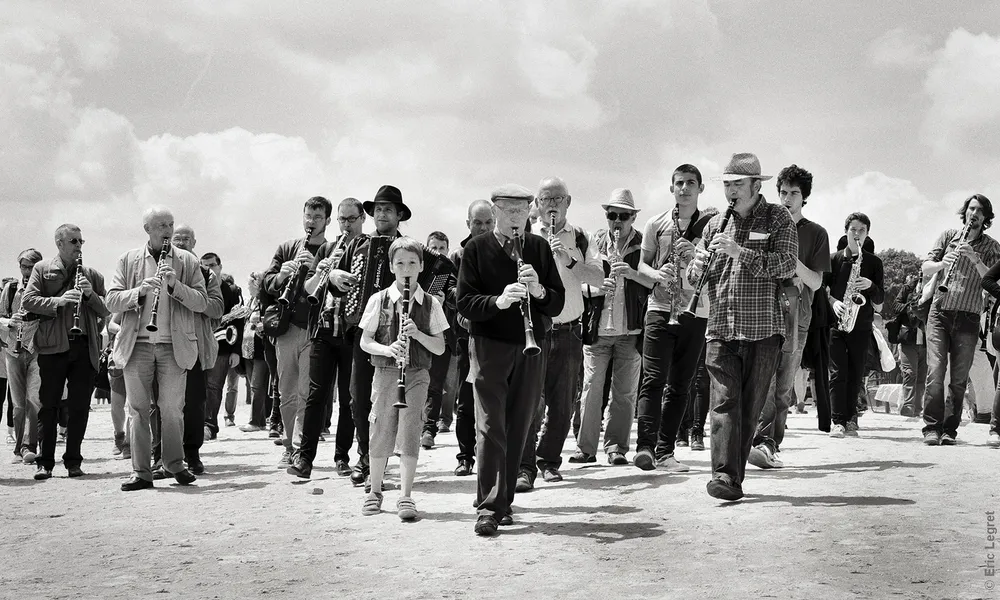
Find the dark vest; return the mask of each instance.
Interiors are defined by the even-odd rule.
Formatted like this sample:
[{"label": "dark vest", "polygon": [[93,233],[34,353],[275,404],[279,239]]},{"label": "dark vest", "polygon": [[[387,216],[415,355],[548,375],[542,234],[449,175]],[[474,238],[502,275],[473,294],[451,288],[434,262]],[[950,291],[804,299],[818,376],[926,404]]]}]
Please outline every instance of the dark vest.
[{"label": "dark vest", "polygon": [[[646,311],[649,289],[635,281],[626,279],[624,283],[624,303],[626,314],[626,324],[629,331],[640,330],[644,328],[644,319]],[[634,230],[636,234],[632,237],[630,245],[623,249],[623,260],[633,269],[637,270],[642,254],[641,250],[642,236],[641,232]],[[609,256],[610,241],[605,230],[600,230],[594,235],[597,239],[598,251],[604,256]],[[609,273],[610,266],[605,260],[605,275]]]},{"label": "dark vest", "polygon": [[[374,338],[376,342],[385,345],[389,345],[398,339],[399,325],[399,317],[395,304],[390,300],[388,292],[383,292],[382,297],[378,325]],[[422,303],[417,303],[411,298],[410,316],[420,331],[427,333],[429,329],[431,309],[433,302],[431,296],[424,294]],[[408,369],[431,369],[432,355],[422,344],[411,339],[409,346],[409,362]],[[371,360],[372,365],[376,367],[397,367],[394,358],[372,355]]]}]

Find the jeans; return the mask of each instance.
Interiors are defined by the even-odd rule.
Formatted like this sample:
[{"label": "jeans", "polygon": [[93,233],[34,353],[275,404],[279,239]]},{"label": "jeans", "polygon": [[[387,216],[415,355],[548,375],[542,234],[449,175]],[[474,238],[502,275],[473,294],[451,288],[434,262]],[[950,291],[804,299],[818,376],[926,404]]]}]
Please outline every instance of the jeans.
[{"label": "jeans", "polygon": [[[926,327],[927,355],[927,377],[924,396],[924,422],[923,433],[933,432],[955,436],[961,420],[963,403],[970,371],[978,344],[979,314],[961,311],[942,310],[932,306]],[[944,392],[944,378],[946,370],[950,372],[947,399]]]},{"label": "jeans", "polygon": [[265,427],[267,415],[265,411],[267,402],[267,394],[269,371],[265,359],[244,359],[249,398],[251,402],[251,415],[249,423],[262,428]]},{"label": "jeans", "polygon": [[578,320],[573,323],[555,327],[546,334],[548,350],[544,362],[542,398],[535,396],[534,417],[521,458],[521,470],[528,472],[533,480],[539,469],[559,468],[562,462],[561,453],[571,427],[573,404],[578,395],[578,374],[583,358],[582,329]]},{"label": "jeans", "polygon": [[137,341],[123,371],[130,419],[129,429],[131,444],[132,465],[135,476],[152,482],[151,459],[152,445],[150,423],[150,408],[153,396],[153,381],[159,385],[156,400],[160,416],[163,466],[168,473],[177,473],[185,468],[183,463],[184,451],[183,447],[185,390],[188,382],[186,371],[177,364],[171,344],[153,344]]},{"label": "jeans", "polygon": [[4,358],[8,375],[7,384],[12,411],[15,444],[13,450],[15,455],[20,456],[23,447],[37,454],[38,442],[38,417],[41,406],[39,394],[40,378],[37,354],[30,354],[24,349],[19,356],[13,356],[4,351]]},{"label": "jeans", "polygon": [[777,366],[782,343],[782,336],[774,335],[757,341],[733,341],[711,340],[707,342],[706,363],[711,379],[711,454],[713,478],[727,479],[730,484],[741,485],[745,475],[745,468],[761,412]]},{"label": "jeans", "polygon": [[39,415],[39,434],[41,451],[36,460],[37,465],[49,469],[53,469],[57,432],[58,415],[64,388],[67,387],[67,399],[68,418],[65,451],[62,458],[66,468],[79,467],[82,462],[81,445],[85,435],[88,422],[94,378],[96,371],[91,362],[87,338],[78,338],[70,341],[69,351],[53,354],[39,354],[37,359],[40,380],[39,391],[40,406]]},{"label": "jeans", "polygon": [[636,450],[653,450],[657,459],[673,454],[677,434],[686,409],[688,398],[705,341],[707,318],[687,318],[678,323],[669,323],[669,313],[655,310],[646,312],[642,365],[644,372],[638,398]]},{"label": "jeans", "polygon": [[235,367],[231,367],[227,366],[225,394],[225,405],[226,417],[234,420],[238,396],[239,374]]},{"label": "jeans", "polygon": [[789,301],[789,314],[793,317],[786,320],[786,336],[783,342],[775,375],[772,381],[761,414],[753,445],[766,444],[773,452],[778,450],[783,440],[787,419],[788,410],[794,403],[794,382],[799,371],[811,321],[811,309],[804,315],[799,308],[801,297],[794,293],[789,293],[787,297]]},{"label": "jeans", "polygon": [[470,364],[469,339],[459,339],[458,371],[459,379],[458,397],[456,405],[455,430],[458,446],[457,461],[467,460],[474,463],[476,458],[476,412],[473,385],[469,380]]},{"label": "jeans", "polygon": [[923,399],[927,374],[927,345],[909,345],[899,344],[899,363],[902,379],[902,403],[900,409],[901,414],[908,410],[913,416],[919,416],[923,409]]},{"label": "jeans", "polygon": [[830,387],[831,419],[833,424],[846,426],[848,422],[854,421],[858,413],[858,400],[862,386],[872,334],[871,329],[867,327],[857,328],[848,333],[835,329],[831,331],[830,358]]},{"label": "jeans", "polygon": [[613,363],[611,400],[608,405],[608,420],[605,428],[604,447],[606,453],[617,452],[625,454],[629,449],[629,440],[637,393],[636,385],[641,367],[642,357],[636,346],[638,335],[600,336],[595,343],[584,347],[584,378],[582,390],[581,425],[577,441],[578,449],[587,455],[595,455],[603,416],[603,395],[609,362]]},{"label": "jeans", "polygon": [[305,403],[309,393],[309,359],[311,343],[306,330],[293,324],[289,326],[288,332],[276,338],[276,349],[279,379],[280,407],[281,417],[284,424],[284,444],[286,451],[299,448],[304,419]]},{"label": "jeans", "polygon": [[309,360],[309,391],[306,402],[303,424],[300,455],[311,464],[315,458],[319,435],[322,431],[327,404],[335,378],[338,385],[338,398],[340,404],[334,456],[335,461],[348,461],[348,453],[352,445],[355,428],[350,406],[351,397],[349,387],[353,357],[353,349],[348,341],[341,339],[332,342],[323,338],[315,338],[312,343]]},{"label": "jeans", "polygon": [[442,401],[452,355],[447,350],[440,355],[433,355],[431,367],[429,371],[430,379],[426,401],[422,406],[423,422],[422,431],[436,437],[438,430],[438,421],[441,415]]}]

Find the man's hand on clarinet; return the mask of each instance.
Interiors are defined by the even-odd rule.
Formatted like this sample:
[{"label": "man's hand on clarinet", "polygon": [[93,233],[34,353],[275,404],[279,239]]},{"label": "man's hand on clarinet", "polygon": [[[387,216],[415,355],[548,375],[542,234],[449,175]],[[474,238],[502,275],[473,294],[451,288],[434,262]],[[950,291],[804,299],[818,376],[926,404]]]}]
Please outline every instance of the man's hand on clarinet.
[{"label": "man's hand on clarinet", "polygon": [[338,269],[333,269],[328,277],[328,281],[340,291],[345,293],[355,286],[357,284],[358,278],[354,275],[348,272]]},{"label": "man's hand on clarinet", "polygon": [[506,309],[523,299],[527,297],[527,289],[525,285],[521,283],[513,283],[507,285],[496,301],[498,307],[502,310]]},{"label": "man's hand on clarinet", "polygon": [[719,252],[729,256],[734,259],[738,257],[741,248],[729,234],[724,232],[720,232],[715,235],[709,245],[709,250]]}]

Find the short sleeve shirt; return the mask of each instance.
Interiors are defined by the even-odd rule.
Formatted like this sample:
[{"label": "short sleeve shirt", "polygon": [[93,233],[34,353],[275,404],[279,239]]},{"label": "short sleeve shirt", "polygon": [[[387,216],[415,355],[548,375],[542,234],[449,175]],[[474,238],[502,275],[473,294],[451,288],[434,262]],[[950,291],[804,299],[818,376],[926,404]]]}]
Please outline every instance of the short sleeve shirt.
[{"label": "short sleeve shirt", "polygon": [[[397,314],[401,307],[402,294],[394,283],[387,288],[371,296],[362,315],[359,326],[362,330],[374,333],[378,330],[382,299],[387,295],[397,308]],[[416,303],[421,304],[427,301],[431,301],[429,330],[422,333],[433,336],[441,333],[450,327],[440,302],[436,297],[424,293],[421,287],[417,287],[412,299]]]}]

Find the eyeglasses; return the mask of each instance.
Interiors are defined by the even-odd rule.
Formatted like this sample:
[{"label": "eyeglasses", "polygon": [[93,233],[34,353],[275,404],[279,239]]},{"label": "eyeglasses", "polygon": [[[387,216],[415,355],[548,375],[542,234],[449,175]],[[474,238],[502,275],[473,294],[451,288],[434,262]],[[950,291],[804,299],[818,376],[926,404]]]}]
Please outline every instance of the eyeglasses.
[{"label": "eyeglasses", "polygon": [[361,217],[361,215],[357,215],[350,217],[338,217],[338,221],[341,223],[348,223],[352,224],[358,221]]},{"label": "eyeglasses", "polygon": [[567,196],[553,196],[555,197],[543,198],[538,198],[538,203],[542,205],[559,207],[567,201]]},{"label": "eyeglasses", "polygon": [[607,212],[606,215],[607,220],[612,221],[620,221],[624,222],[631,219],[632,215],[628,213]]},{"label": "eyeglasses", "polygon": [[69,244],[74,245],[80,245],[82,246],[85,242],[86,241],[81,238],[74,238],[66,240]]}]

